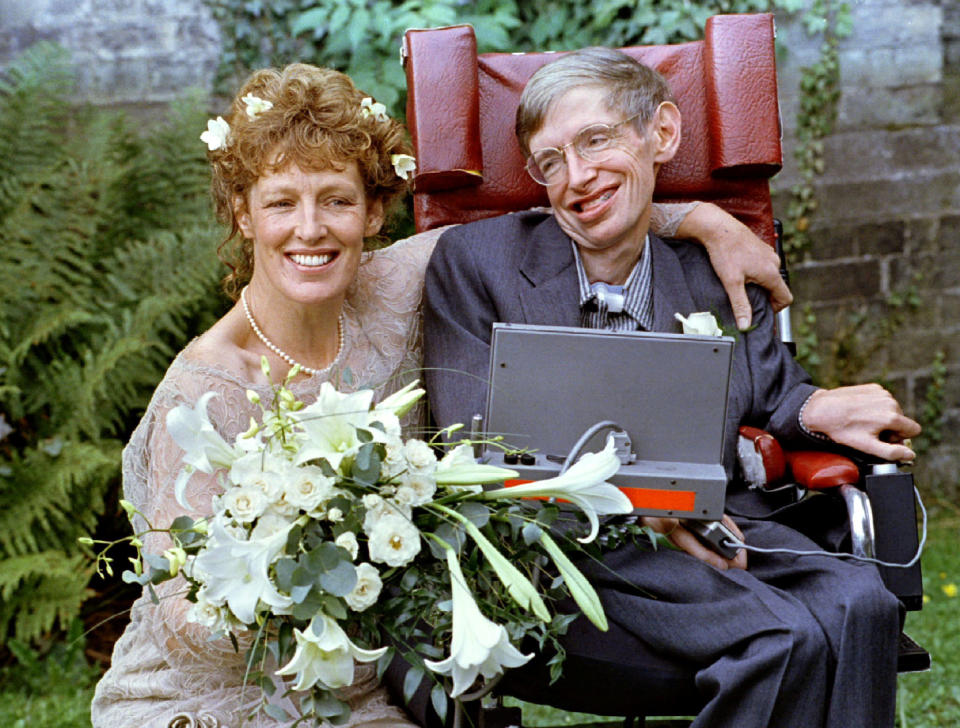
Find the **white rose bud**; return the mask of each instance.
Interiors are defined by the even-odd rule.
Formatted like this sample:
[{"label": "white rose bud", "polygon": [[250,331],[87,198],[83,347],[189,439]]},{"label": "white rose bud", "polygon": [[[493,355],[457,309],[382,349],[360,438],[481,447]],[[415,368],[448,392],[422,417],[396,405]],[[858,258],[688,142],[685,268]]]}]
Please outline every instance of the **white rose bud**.
[{"label": "white rose bud", "polygon": [[359,552],[359,545],[355,534],[350,531],[346,531],[335,538],[334,544],[346,550],[350,553],[352,559],[356,559]]},{"label": "white rose bud", "polygon": [[365,610],[376,603],[382,588],[382,582],[377,569],[369,563],[362,563],[356,567],[357,581],[355,586],[351,593],[347,594],[344,598],[350,608],[358,612]]}]

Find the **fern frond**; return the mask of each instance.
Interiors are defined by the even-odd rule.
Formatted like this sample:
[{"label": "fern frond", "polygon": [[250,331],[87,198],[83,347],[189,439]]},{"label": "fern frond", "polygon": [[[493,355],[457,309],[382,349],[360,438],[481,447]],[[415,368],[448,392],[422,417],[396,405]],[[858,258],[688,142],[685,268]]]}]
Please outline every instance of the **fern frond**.
[{"label": "fern frond", "polygon": [[0,633],[5,633],[12,619],[14,623],[14,633],[17,639],[28,641],[50,631],[58,621],[64,629],[79,612],[83,601],[93,593],[87,587],[91,572],[90,560],[80,553],[68,554],[58,550],[48,550],[6,559],[0,563]]},{"label": "fern frond", "polygon": [[52,161],[63,156],[62,141],[71,110],[64,101],[72,84],[72,73],[67,52],[54,44],[42,43],[33,46],[12,62],[0,79],[0,220],[4,217],[5,211],[17,198],[18,191],[31,182],[33,171],[46,169]]},{"label": "fern frond", "polygon": [[[0,79],[0,411],[17,429],[0,450],[0,575],[9,561],[47,552],[75,553],[76,538],[92,531],[103,508],[105,492],[119,485],[120,449],[176,351],[220,316],[228,305],[216,290],[224,269],[215,256],[221,233],[210,213],[208,164],[198,137],[206,122],[205,104],[194,98],[175,107],[161,125],[144,131],[117,114],[69,107],[66,55],[46,45],[22,56]],[[57,580],[31,575],[0,579],[14,602],[0,606],[0,628],[12,620],[19,633],[35,634],[74,612],[82,596],[80,580],[63,586],[59,607]]]},{"label": "fern frond", "polygon": [[0,477],[0,501],[4,506],[0,511],[0,548],[6,557],[21,555],[47,548],[52,544],[74,543],[76,538],[93,529],[98,514],[103,512],[103,497],[109,485],[117,481],[120,467],[121,444],[117,441],[108,440],[97,443],[51,442],[17,455],[8,464],[10,475]]}]

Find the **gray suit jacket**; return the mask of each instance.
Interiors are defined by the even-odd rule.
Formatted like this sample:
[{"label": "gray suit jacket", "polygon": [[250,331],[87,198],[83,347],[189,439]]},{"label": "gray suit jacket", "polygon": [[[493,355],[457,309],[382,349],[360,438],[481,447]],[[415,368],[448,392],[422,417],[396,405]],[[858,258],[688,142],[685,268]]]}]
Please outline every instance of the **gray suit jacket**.
[{"label": "gray suit jacket", "polygon": [[[472,415],[485,410],[491,329],[494,321],[579,326],[579,291],[571,243],[550,213],[525,212],[488,219],[451,229],[442,235],[428,265],[425,282],[424,333],[425,376],[433,417],[439,426],[469,422]],[[775,317],[763,291],[751,287],[749,294],[753,307],[753,330],[740,334],[734,350],[734,369],[727,414],[724,461],[730,477],[736,460],[737,427],[745,423],[768,430],[784,443],[812,447],[823,444],[804,434],[798,424],[798,411],[815,388],[775,335]],[[666,242],[649,235],[652,257],[655,330],[680,333],[674,313],[715,312],[725,329],[736,330],[729,301],[701,246],[681,241]],[[770,509],[742,488],[728,488],[728,503],[733,511],[758,516]]]}]

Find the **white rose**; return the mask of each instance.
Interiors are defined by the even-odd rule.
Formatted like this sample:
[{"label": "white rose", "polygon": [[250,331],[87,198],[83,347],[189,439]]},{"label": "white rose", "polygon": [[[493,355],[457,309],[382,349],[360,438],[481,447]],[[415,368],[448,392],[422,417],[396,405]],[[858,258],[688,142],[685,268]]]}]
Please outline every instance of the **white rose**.
[{"label": "white rose", "polygon": [[433,472],[436,466],[436,457],[431,447],[421,440],[409,439],[404,446],[404,455],[410,469],[416,472]]},{"label": "white rose", "polygon": [[346,531],[335,538],[334,544],[346,550],[350,553],[352,559],[356,559],[359,552],[359,545],[355,534],[351,531]]},{"label": "white rose", "polygon": [[392,412],[377,411],[374,419],[382,424],[384,428],[384,435],[388,438],[388,442],[395,441],[400,441],[402,430],[399,417]]},{"label": "white rose", "polygon": [[436,480],[432,475],[424,473],[408,473],[401,476],[401,483],[397,490],[396,501],[409,506],[419,506],[431,501],[436,491]]},{"label": "white rose", "polygon": [[305,466],[298,469],[286,479],[284,490],[284,500],[296,508],[306,511],[312,511],[331,496],[333,492],[334,479],[324,475],[320,468],[313,466]]},{"label": "white rose", "polygon": [[404,453],[404,447],[400,441],[395,443],[390,443],[386,446],[385,457],[381,465],[381,479],[388,481],[396,477],[406,470],[407,466],[407,462]]},{"label": "white rose", "polygon": [[199,624],[214,632],[223,632],[231,630],[244,629],[243,625],[232,619],[229,610],[223,606],[225,602],[211,601],[208,597],[205,588],[200,588],[197,593],[197,601],[191,607],[187,614],[187,621]]},{"label": "white rose", "polygon": [[332,522],[337,523],[343,521],[344,515],[341,509],[336,507],[334,507],[329,509],[327,513],[327,518]]},{"label": "white rose", "polygon": [[412,517],[412,512],[409,505],[394,500],[388,501],[376,494],[368,494],[363,497],[362,501],[366,509],[363,525],[363,529],[368,535],[372,534],[379,520],[385,516],[394,515],[402,517],[409,521]]},{"label": "white rose", "polygon": [[718,324],[714,315],[708,312],[694,312],[685,317],[678,313],[674,314],[675,318],[682,323],[683,334],[688,334],[708,336],[722,336],[723,333]]},{"label": "white rose", "polygon": [[421,548],[419,530],[406,518],[392,512],[378,519],[373,530],[369,535],[370,539],[368,545],[371,560],[395,567],[402,566],[412,561]]},{"label": "white rose", "polygon": [[237,487],[231,488],[224,493],[221,502],[224,508],[229,511],[234,519],[241,523],[250,523],[263,513],[268,504],[267,498],[262,489],[255,484],[256,483]]},{"label": "white rose", "polygon": [[382,588],[382,582],[377,569],[369,563],[362,563],[356,567],[357,581],[355,586],[351,593],[347,594],[344,598],[350,608],[358,612],[365,610],[376,603]]}]

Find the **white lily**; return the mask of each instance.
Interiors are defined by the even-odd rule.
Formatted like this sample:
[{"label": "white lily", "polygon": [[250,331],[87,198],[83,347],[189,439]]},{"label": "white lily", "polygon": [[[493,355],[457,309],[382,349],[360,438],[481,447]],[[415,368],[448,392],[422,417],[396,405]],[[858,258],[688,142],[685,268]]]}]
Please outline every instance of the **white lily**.
[{"label": "white lily", "polygon": [[425,390],[419,387],[419,380],[415,380],[401,389],[382,400],[374,409],[375,412],[381,412],[386,411],[393,412],[397,417],[401,417],[409,411],[425,394]]},{"label": "white lily", "polygon": [[230,127],[227,121],[219,116],[214,120],[208,120],[207,126],[207,130],[200,135],[200,140],[207,144],[209,151],[214,151],[227,147],[227,140],[230,133]]},{"label": "white lily", "polygon": [[608,437],[605,449],[598,453],[587,453],[560,475],[549,479],[483,492],[485,498],[510,498],[533,497],[558,498],[571,502],[578,506],[588,518],[591,528],[589,536],[577,539],[585,544],[597,537],[599,527],[598,515],[624,514],[632,511],[633,507],[626,495],[615,486],[605,481],[616,473],[621,463],[616,454],[612,437]]},{"label": "white lily", "polygon": [[241,101],[245,104],[245,111],[247,116],[250,120],[254,120],[258,114],[269,110],[274,107],[272,102],[258,97],[251,94],[246,96],[242,97]]},{"label": "white lily", "polygon": [[552,618],[541,597],[532,583],[488,540],[472,522],[461,514],[444,506],[434,505],[443,513],[459,521],[469,535],[479,547],[499,578],[507,588],[508,592],[517,604],[533,613],[544,622],[549,622]]},{"label": "white lily", "polygon": [[600,631],[608,631],[608,623],[598,595],[592,586],[583,574],[572,562],[546,531],[542,531],[540,535],[541,543],[556,565],[573,598],[584,614]]},{"label": "white lily", "polygon": [[211,527],[211,537],[195,560],[195,568],[204,574],[208,598],[215,602],[225,602],[240,622],[251,625],[256,619],[257,605],[261,601],[274,608],[287,609],[292,605],[292,600],[277,591],[268,574],[268,567],[284,548],[290,525],[277,531],[268,538],[251,541],[240,540],[224,526],[220,518],[214,518]]},{"label": "white lily", "polygon": [[396,174],[404,180],[408,179],[408,175],[416,171],[416,159],[410,155],[404,154],[395,154],[391,156],[391,162],[395,170]]},{"label": "white lily", "polygon": [[452,640],[449,657],[441,661],[423,660],[427,667],[435,672],[453,677],[452,697],[457,697],[469,688],[480,674],[487,680],[509,668],[521,666],[533,657],[532,653],[524,655],[511,644],[505,628],[486,618],[480,611],[467,585],[454,552],[451,548],[446,554],[451,581],[453,612]]},{"label": "white lily", "polygon": [[482,492],[481,484],[502,482],[507,479],[518,477],[518,473],[513,470],[477,463],[473,455],[472,447],[467,444],[461,444],[447,452],[437,464],[435,476],[438,485],[457,487],[476,493]]},{"label": "white lily", "polygon": [[206,409],[211,398],[217,395],[213,392],[207,392],[198,399],[195,409],[185,405],[179,405],[168,412],[166,420],[167,429],[171,437],[184,451],[183,461],[185,465],[175,484],[175,495],[178,503],[185,508],[191,507],[185,500],[185,488],[195,469],[208,474],[219,468],[230,468],[238,454],[221,436],[214,428],[207,415]]},{"label": "white lily", "polygon": [[335,689],[351,685],[354,678],[354,662],[370,662],[379,659],[389,647],[370,650],[362,649],[351,642],[344,631],[334,619],[322,613],[314,617],[306,630],[293,630],[297,646],[293,658],[275,674],[280,676],[297,675],[297,681],[292,689],[296,691],[308,690],[318,683],[328,689]]},{"label": "white lily", "polygon": [[723,333],[718,324],[714,315],[708,312],[694,312],[685,317],[678,313],[674,314],[675,319],[681,322],[684,334],[692,335],[715,336],[722,336]]},{"label": "white lily", "polygon": [[[370,407],[373,395],[372,390],[365,389],[349,394],[341,394],[328,382],[323,382],[316,402],[289,416],[296,419],[305,433],[304,444],[296,455],[295,464],[299,465],[313,459],[324,458],[334,470],[338,469],[343,459],[355,454],[363,444],[357,433],[358,428],[367,429],[371,420]],[[373,433],[375,437],[377,432],[374,428]]]}]

